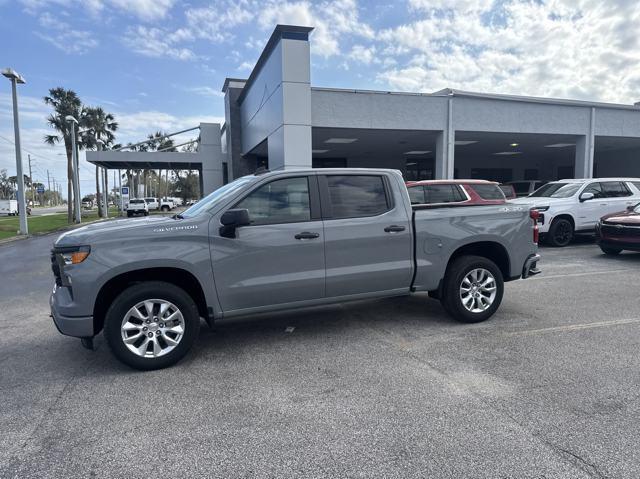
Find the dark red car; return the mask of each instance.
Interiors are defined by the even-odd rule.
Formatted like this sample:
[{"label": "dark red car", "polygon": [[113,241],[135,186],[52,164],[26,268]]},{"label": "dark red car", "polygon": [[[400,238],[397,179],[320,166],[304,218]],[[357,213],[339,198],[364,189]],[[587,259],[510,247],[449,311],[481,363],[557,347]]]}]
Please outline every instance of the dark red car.
[{"label": "dark red car", "polygon": [[505,196],[500,188],[498,183],[484,180],[423,180],[419,181],[407,182],[407,186],[412,204],[440,204],[463,205],[487,205],[504,204],[506,201]]},{"label": "dark red car", "polygon": [[596,233],[597,241],[601,249],[605,254],[612,255],[617,255],[623,250],[640,251],[640,203],[636,205],[628,207],[626,211],[607,215],[601,218],[600,222],[596,226]]}]

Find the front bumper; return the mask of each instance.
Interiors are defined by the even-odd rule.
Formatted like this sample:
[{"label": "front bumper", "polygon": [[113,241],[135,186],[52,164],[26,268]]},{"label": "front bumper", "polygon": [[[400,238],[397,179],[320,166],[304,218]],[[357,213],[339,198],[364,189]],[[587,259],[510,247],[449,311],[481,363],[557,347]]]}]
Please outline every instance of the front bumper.
[{"label": "front bumper", "polygon": [[73,299],[69,293],[68,288],[61,286],[54,285],[54,288],[50,297],[50,304],[51,316],[58,331],[64,335],[83,338],[94,336],[93,316],[76,316],[64,315],[61,311],[69,308],[73,303]]},{"label": "front bumper", "polygon": [[541,258],[539,254],[531,254],[527,259],[523,267],[522,275],[522,279],[526,279],[530,277],[542,273],[537,267],[537,263]]}]

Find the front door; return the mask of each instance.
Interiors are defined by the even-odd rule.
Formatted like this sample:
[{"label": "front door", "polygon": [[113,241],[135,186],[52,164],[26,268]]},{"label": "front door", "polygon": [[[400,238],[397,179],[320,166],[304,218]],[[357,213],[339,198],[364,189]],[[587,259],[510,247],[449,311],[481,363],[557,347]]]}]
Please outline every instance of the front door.
[{"label": "front door", "polygon": [[319,177],[324,223],[326,268],[326,296],[331,297],[405,289],[409,288],[412,271],[412,248],[411,225],[400,196],[394,197],[387,179],[383,175],[367,174],[345,174],[341,175],[328,175]]},{"label": "front door", "polygon": [[317,182],[315,176],[292,176],[260,184],[231,208],[247,208],[252,224],[236,229],[235,239],[219,236],[219,218],[213,218],[210,229],[213,266],[216,288],[223,313],[323,298],[325,294],[325,270],[323,225],[320,217]]}]

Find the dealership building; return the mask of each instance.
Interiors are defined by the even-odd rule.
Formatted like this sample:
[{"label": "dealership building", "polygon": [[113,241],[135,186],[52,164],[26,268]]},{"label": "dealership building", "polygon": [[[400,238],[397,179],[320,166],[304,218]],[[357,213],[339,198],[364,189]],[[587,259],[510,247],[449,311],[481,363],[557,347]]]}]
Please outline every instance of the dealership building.
[{"label": "dealership building", "polygon": [[[204,174],[203,189],[206,193],[226,182],[264,166],[270,169],[321,167],[380,167],[400,170],[406,179],[480,178],[500,181],[625,176],[640,177],[640,103],[631,105],[471,92],[447,89],[429,93],[407,93],[315,87],[310,82],[310,27],[277,25],[247,80],[228,77],[224,83],[225,121],[223,125],[200,125],[207,130],[206,148],[186,161]],[[128,162],[103,152],[102,157],[92,155],[89,160],[102,166],[124,168]],[[163,153],[150,154],[144,161],[163,168]]]}]

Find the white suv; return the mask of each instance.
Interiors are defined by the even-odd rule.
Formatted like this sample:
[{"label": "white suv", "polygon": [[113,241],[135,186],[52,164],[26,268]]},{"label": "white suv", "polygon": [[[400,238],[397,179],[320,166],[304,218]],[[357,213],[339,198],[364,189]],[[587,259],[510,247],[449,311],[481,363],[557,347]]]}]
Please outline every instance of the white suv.
[{"label": "white suv", "polygon": [[131,217],[138,214],[142,214],[145,216],[149,216],[149,207],[145,199],[131,199],[128,204],[127,209],[127,216]]},{"label": "white suv", "polygon": [[540,213],[540,217],[538,221],[540,233],[549,244],[560,247],[568,245],[573,238],[575,232],[587,232],[594,231],[596,224],[603,215],[625,210],[627,206],[634,205],[640,202],[640,178],[600,178],[598,179],[572,179],[560,180],[548,183],[533,192],[529,196],[510,201],[511,203],[526,204],[530,205]]}]

